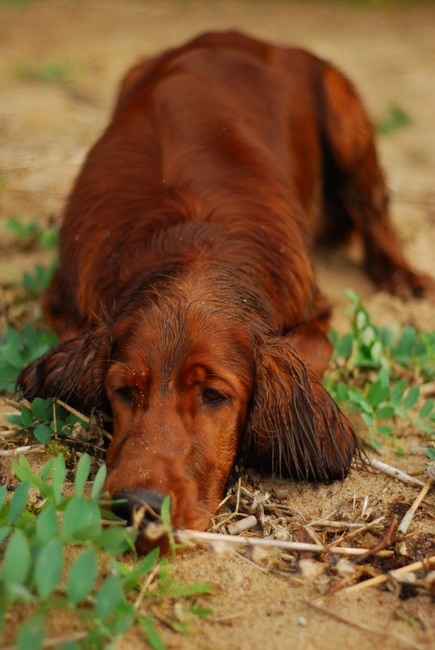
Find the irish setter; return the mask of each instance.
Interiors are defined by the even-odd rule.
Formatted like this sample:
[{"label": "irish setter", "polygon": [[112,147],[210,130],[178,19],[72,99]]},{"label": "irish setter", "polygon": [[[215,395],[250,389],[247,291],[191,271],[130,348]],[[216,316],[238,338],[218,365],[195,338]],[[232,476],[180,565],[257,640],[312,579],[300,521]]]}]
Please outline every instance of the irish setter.
[{"label": "irish setter", "polygon": [[[372,129],[362,105],[350,82],[335,68],[304,50],[275,47],[234,32],[207,34],[134,67],[125,78],[111,123],[89,154],[67,203],[61,234],[60,266],[44,299],[46,319],[59,334],[62,342],[23,371],[18,381],[26,398],[56,396],[88,413],[94,407],[113,415],[113,439],[108,450],[106,489],[111,496],[127,498],[120,513],[128,519],[136,501],[158,511],[165,495],[170,495],[173,525],[204,530],[221,498],[236,457],[261,471],[299,478],[328,481],[345,477],[358,444],[352,427],[320,382],[332,349],[327,337],[330,309],[314,280],[310,252],[316,239],[339,243],[355,228],[364,238],[367,270],[379,286],[402,296],[421,295],[433,290],[432,280],[414,273],[404,259],[389,220],[385,182],[376,155]],[[146,515],[137,547],[147,550]]]}]

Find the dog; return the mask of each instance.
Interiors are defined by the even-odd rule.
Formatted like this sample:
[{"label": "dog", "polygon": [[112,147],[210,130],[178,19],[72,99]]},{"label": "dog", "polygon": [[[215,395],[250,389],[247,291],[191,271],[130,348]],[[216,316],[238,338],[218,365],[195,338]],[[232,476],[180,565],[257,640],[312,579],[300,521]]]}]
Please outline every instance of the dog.
[{"label": "dog", "polygon": [[131,522],[137,504],[148,504],[136,546],[145,552],[150,546],[145,527],[157,517],[165,495],[170,495],[172,524],[176,527],[204,530],[220,501],[236,457],[261,472],[325,482],[344,478],[359,447],[353,428],[320,382],[332,350],[327,337],[331,307],[316,285],[310,255],[315,241],[341,243],[356,229],[364,241],[367,270],[378,286],[403,297],[421,296],[433,291],[433,280],[413,272],[403,257],[389,219],[387,190],[375,149],[373,130],[353,86],[336,68],[303,50],[272,46],[236,32],[204,34],[186,45],[140,63],[124,78],[111,123],[88,155],[67,203],[60,238],[60,265],[44,298],[45,319],[60,334],[61,343],[23,370],[18,382],[25,398],[56,396],[87,413],[96,408],[113,416],[113,439],[107,451],[107,476],[104,488],[112,498],[125,500],[116,512]]}]

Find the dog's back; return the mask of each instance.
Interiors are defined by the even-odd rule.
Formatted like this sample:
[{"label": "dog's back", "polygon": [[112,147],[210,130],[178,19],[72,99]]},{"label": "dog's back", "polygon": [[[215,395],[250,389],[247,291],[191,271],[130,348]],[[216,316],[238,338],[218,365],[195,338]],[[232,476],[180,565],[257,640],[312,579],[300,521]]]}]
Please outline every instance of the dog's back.
[{"label": "dog's back", "polygon": [[[104,309],[110,309],[113,301],[136,276],[158,261],[156,240],[167,237],[169,229],[176,228],[179,241],[188,220],[210,225],[209,246],[218,229],[231,233],[231,238],[244,238],[252,259],[261,258],[261,269],[256,262],[249,271],[265,293],[271,294],[278,329],[287,328],[306,316],[313,293],[311,267],[308,257],[310,230],[306,216],[319,212],[321,173],[320,135],[316,106],[315,88],[322,64],[307,53],[294,49],[295,72],[287,69],[279,48],[256,46],[254,41],[240,35],[210,35],[196,40],[189,46],[142,65],[123,87],[114,118],[107,131],[89,154],[67,206],[61,237],[61,266],[55,284],[60,290],[47,296],[48,311],[56,325],[65,320],[59,297],[69,313],[69,323],[86,328]],[[291,287],[303,283],[301,296],[294,296]],[[181,252],[166,249],[162,252],[166,258]],[[184,245],[192,247],[192,227]],[[207,238],[204,227],[197,238]],[[240,262],[249,265],[249,257]]]}]

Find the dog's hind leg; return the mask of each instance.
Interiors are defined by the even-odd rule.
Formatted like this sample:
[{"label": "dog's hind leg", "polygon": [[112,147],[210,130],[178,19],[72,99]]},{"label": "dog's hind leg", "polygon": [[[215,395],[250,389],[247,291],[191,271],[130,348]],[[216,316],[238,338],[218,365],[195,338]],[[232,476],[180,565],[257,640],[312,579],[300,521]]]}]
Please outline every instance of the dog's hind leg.
[{"label": "dog's hind leg", "polygon": [[325,66],[322,77],[322,99],[320,108],[324,155],[324,173],[323,178],[327,227],[331,232],[334,228],[341,229],[344,236],[354,227],[362,234],[365,247],[366,268],[380,288],[403,297],[435,295],[435,283],[430,277],[415,273],[406,262],[389,217],[388,206],[388,195],[383,175],[379,165],[374,140],[373,131],[361,102],[350,83],[341,73],[329,66]]}]

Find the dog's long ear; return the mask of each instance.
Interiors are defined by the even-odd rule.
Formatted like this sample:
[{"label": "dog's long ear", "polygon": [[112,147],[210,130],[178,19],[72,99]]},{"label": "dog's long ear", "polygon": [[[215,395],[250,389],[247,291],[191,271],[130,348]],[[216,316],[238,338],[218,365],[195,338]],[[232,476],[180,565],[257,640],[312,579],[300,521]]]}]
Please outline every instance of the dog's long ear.
[{"label": "dog's long ear", "polygon": [[107,412],[107,402],[104,389],[104,379],[110,354],[110,333],[108,329],[102,326],[61,343],[33,362],[21,372],[17,380],[17,390],[21,392],[26,399],[32,400],[36,397],[58,397],[72,406],[77,407],[88,413],[93,407]]},{"label": "dog's long ear", "polygon": [[350,423],[324,388],[319,377],[297,354],[283,338],[259,344],[256,351],[256,386],[247,426],[242,444],[242,448],[246,460],[263,471],[276,473],[302,479],[308,479],[328,482],[334,479],[341,479],[347,474],[355,452],[360,446]]}]

